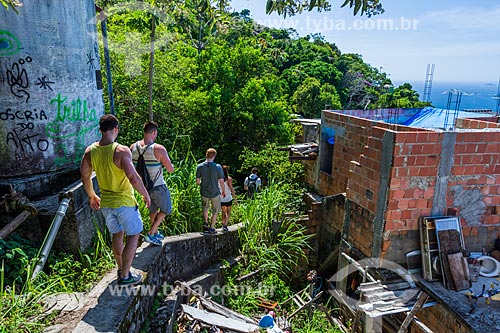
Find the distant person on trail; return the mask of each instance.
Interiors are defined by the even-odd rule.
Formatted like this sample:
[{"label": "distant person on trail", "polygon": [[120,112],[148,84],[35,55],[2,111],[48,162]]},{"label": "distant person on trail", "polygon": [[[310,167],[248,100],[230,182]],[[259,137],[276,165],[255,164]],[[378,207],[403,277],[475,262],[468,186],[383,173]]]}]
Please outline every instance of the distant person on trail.
[{"label": "distant person on trail", "polygon": [[[143,229],[143,225],[134,194],[134,188],[141,194],[147,207],[151,204],[151,199],[140,177],[136,171],[132,162],[132,154],[128,147],[119,144],[115,142],[119,132],[119,125],[118,120],[114,115],[106,114],[99,119],[99,126],[101,134],[101,139],[87,147],[81,162],[80,170],[82,183],[89,198],[90,207],[96,210],[101,209],[106,221],[106,225],[112,236],[112,248],[118,268],[118,285],[134,285],[142,282],[142,275],[134,273],[130,270],[137,246],[140,233]],[[101,193],[101,198],[95,193],[91,178],[93,170],[95,172]],[[127,240],[124,246],[124,234]]]},{"label": "distant person on trail", "polygon": [[151,199],[151,204],[149,207],[151,228],[144,238],[146,242],[156,245],[162,245],[162,241],[164,237],[158,230],[159,226],[166,215],[171,214],[172,208],[171,195],[164,179],[163,174],[163,166],[170,173],[174,172],[174,167],[169,157],[167,150],[163,145],[155,143],[158,133],[158,125],[154,121],[150,121],[144,124],[143,129],[144,134],[143,139],[131,145],[133,165],[137,165],[139,154],[143,155],[146,168],[150,178],[153,183],[151,189],[147,189]]},{"label": "distant person on trail", "polygon": [[226,196],[221,198],[222,218],[222,231],[227,233],[228,229],[228,224],[231,214],[233,199],[235,204],[237,204],[237,200],[235,192],[233,186],[232,182],[233,180],[228,171],[230,166],[224,164],[222,167],[224,175],[224,184]]},{"label": "distant person on trail", "polygon": [[251,199],[255,196],[254,195],[260,191],[262,184],[261,179],[257,176],[258,170],[256,167],[253,167],[250,175],[245,179],[244,184],[244,188],[247,192],[247,197]]},{"label": "distant person on trail", "polygon": [[[219,212],[221,211],[221,196],[223,199],[226,195],[224,183],[224,174],[221,165],[214,162],[217,153],[214,148],[209,148],[206,152],[206,161],[198,165],[196,171],[196,182],[200,187],[200,192],[202,199],[202,207],[204,223],[204,232],[211,234],[216,234],[215,226]],[[210,204],[212,208],[211,225],[208,225],[208,219]]]}]

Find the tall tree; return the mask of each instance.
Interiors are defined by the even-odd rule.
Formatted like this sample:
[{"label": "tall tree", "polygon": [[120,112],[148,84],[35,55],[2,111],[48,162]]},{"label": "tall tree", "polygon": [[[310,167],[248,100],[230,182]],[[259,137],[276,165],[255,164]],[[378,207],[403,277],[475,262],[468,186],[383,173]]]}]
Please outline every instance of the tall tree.
[{"label": "tall tree", "polygon": [[[330,2],[325,0],[268,0],[266,6],[266,12],[268,13],[276,12],[280,15],[287,16],[292,16],[305,10],[311,11],[316,8],[319,11],[330,11],[331,7]],[[383,13],[384,11],[380,0],[345,0],[341,7],[349,6],[353,11],[354,15],[361,14],[361,15],[365,14],[369,16],[376,15]]]}]

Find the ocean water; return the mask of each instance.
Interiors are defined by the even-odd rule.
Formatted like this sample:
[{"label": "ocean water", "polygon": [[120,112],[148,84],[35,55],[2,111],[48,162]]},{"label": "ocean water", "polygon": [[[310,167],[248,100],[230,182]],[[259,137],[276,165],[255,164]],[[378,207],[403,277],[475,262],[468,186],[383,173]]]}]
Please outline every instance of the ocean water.
[{"label": "ocean water", "polygon": [[[450,90],[457,89],[464,92],[461,97],[458,110],[471,109],[489,109],[495,112],[498,111],[498,99],[493,98],[498,94],[498,82],[433,82],[431,92],[431,100],[433,107],[446,109],[448,105],[449,92]],[[420,82],[409,82],[412,86],[420,95],[420,100],[423,100],[424,86],[424,81]],[[455,94],[451,97],[450,109],[455,110],[457,105],[457,95]],[[396,87],[403,82],[395,82]]]}]

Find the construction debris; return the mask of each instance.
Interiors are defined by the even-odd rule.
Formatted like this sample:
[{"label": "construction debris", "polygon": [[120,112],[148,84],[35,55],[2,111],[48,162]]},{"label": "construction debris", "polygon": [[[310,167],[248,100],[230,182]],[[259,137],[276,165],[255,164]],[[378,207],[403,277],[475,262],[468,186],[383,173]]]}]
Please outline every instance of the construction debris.
[{"label": "construction debris", "polygon": [[219,314],[215,313],[211,313],[205,310],[202,310],[188,305],[182,304],[182,311],[185,316],[181,316],[188,319],[191,325],[187,325],[192,327],[192,323],[197,321],[202,324],[199,326],[206,326],[212,328],[217,328],[216,332],[225,332],[225,330],[228,330],[236,332],[247,333],[258,332],[258,326],[254,324],[247,323],[243,321],[229,318]]},{"label": "construction debris", "polygon": [[255,320],[244,316],[225,307],[201,295],[182,282],[176,281],[175,286],[180,289],[177,295],[177,306],[174,310],[173,319],[170,326],[176,321],[179,332],[200,332],[204,330],[216,333],[228,333],[232,332],[247,333],[258,332],[259,328]]}]

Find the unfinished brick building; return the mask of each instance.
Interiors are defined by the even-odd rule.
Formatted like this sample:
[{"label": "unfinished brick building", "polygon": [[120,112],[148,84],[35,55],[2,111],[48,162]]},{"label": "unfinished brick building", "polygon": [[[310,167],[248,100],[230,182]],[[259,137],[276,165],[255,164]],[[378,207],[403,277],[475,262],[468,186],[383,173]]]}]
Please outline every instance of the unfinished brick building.
[{"label": "unfinished brick building", "polygon": [[[422,113],[423,109],[383,109],[374,110],[322,111],[321,125],[317,127],[319,150],[317,157],[305,162],[307,181],[322,196],[321,200],[311,200],[309,213],[318,233],[318,262],[323,263],[323,268],[333,261],[341,267],[347,263],[341,255],[331,256],[346,250],[357,259],[365,257],[378,259],[383,269],[384,263],[391,262],[406,266],[407,262],[406,253],[420,249],[419,218],[433,216],[458,216],[466,250],[471,251],[491,250],[495,239],[500,233],[500,128],[495,114],[461,114],[448,111],[440,118],[445,124],[436,123],[425,127],[411,121]],[[472,327],[449,311],[439,311],[440,303],[426,314],[429,327],[446,327],[446,331],[470,331]],[[452,316],[448,323],[445,315],[435,316],[439,312]],[[430,115],[437,110],[425,110]],[[409,127],[401,124],[416,124]],[[339,287],[345,290],[345,283]]]}]

